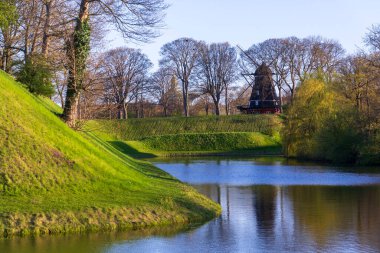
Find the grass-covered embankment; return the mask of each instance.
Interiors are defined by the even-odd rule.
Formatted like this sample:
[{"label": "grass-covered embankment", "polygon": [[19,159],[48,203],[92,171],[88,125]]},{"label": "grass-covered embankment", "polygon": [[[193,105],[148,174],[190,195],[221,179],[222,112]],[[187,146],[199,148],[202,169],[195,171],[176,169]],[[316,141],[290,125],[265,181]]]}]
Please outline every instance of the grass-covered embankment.
[{"label": "grass-covered embankment", "polygon": [[282,121],[279,116],[273,115],[235,115],[231,116],[209,116],[184,118],[186,117],[162,118],[130,119],[126,120],[99,120],[87,122],[85,129],[104,141],[106,141],[122,152],[137,157],[165,156],[206,155],[277,155],[281,154],[281,144],[279,135],[282,125]]},{"label": "grass-covered embankment", "polygon": [[278,136],[282,126],[282,121],[278,115],[230,115],[228,116],[209,116],[187,117],[149,118],[138,119],[134,118],[126,120],[91,120],[86,123],[86,129],[94,132],[103,139],[110,140],[129,140],[127,141],[140,140],[146,137],[150,137],[160,135],[185,134],[192,133],[217,133],[240,132],[258,132],[272,136]]},{"label": "grass-covered embankment", "polygon": [[214,217],[220,213],[220,207],[188,186],[148,163],[135,160],[117,150],[109,144],[91,133],[81,134],[69,128],[56,116],[61,110],[50,101],[33,96],[6,74],[0,71],[0,236],[58,233],[120,229],[140,227],[163,224],[203,221]]},{"label": "grass-covered embankment", "polygon": [[[280,154],[282,148],[280,143],[273,137],[256,132],[250,133],[245,132],[241,133],[237,132],[232,132],[230,133],[201,133],[197,134],[193,133],[189,134],[167,135],[162,135],[144,138],[139,141],[128,141],[124,143],[137,151],[141,154],[151,154],[157,156],[196,155],[238,155],[253,154],[257,155],[276,154]],[[115,145],[122,149],[123,145],[122,143],[114,142]]]}]

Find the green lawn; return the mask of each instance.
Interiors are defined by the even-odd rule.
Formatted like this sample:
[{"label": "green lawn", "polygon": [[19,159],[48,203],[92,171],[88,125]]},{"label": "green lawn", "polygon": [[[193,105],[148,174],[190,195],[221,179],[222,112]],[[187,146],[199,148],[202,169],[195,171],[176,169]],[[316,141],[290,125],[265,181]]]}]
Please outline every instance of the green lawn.
[{"label": "green lawn", "polygon": [[135,160],[121,152],[105,140],[90,132],[79,133],[69,128],[58,116],[60,109],[49,100],[32,95],[12,78],[0,71],[0,235],[56,233],[91,230],[105,230],[146,226],[161,224],[206,220],[220,214],[220,206],[198,193],[191,187],[182,183],[149,163]]}]

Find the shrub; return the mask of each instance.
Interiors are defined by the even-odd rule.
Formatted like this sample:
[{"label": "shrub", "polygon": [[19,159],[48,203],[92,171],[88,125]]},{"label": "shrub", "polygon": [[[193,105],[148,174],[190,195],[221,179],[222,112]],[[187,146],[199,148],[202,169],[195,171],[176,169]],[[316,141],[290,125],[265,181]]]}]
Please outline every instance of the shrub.
[{"label": "shrub", "polygon": [[360,129],[358,123],[357,123],[359,116],[355,110],[350,110],[347,107],[346,110],[342,109],[332,117],[327,118],[324,122],[324,126],[316,133],[315,142],[318,144],[316,153],[321,157],[336,163],[355,163],[358,159],[360,148],[365,138],[364,134]]},{"label": "shrub", "polygon": [[52,77],[52,70],[49,66],[48,63],[44,57],[40,55],[32,55],[27,58],[24,64],[21,65],[20,69],[17,73],[17,81],[18,81],[24,84],[28,87],[29,91],[36,94],[45,96],[50,97],[54,94],[54,88],[51,81]]},{"label": "shrub", "polygon": [[285,123],[283,134],[285,152],[287,156],[294,157],[318,160],[325,160],[340,163],[354,163],[358,161],[361,147],[365,138],[360,122],[360,116],[350,101],[334,90],[331,84],[319,78],[312,78],[305,81],[300,85],[293,103],[290,107]]}]

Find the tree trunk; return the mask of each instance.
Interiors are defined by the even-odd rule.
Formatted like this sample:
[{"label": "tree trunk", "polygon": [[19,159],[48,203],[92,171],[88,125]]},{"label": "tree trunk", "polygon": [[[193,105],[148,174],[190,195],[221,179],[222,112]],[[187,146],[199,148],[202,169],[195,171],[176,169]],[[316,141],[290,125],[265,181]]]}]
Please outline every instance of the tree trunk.
[{"label": "tree trunk", "polygon": [[58,92],[61,105],[61,108],[64,108],[65,100],[64,101],[63,90],[62,92]]},{"label": "tree trunk", "polygon": [[64,120],[72,127],[75,123],[76,118],[77,120],[78,105],[80,93],[80,91],[76,89],[75,80],[73,74],[69,74],[67,87],[66,98],[63,116]]},{"label": "tree trunk", "polygon": [[82,106],[80,106],[82,102],[83,99],[81,99],[82,97],[80,94],[78,97],[77,108],[78,112],[77,110],[77,116],[78,120],[81,120],[82,118]]},{"label": "tree trunk", "polygon": [[283,112],[282,107],[282,91],[280,87],[279,90],[279,100],[280,106],[279,104],[280,112],[281,114]]},{"label": "tree trunk", "polygon": [[3,30],[3,37],[4,45],[2,59],[2,68],[5,72],[10,73],[11,71],[12,60],[11,57],[11,46],[10,37],[11,37],[9,29],[8,28]]},{"label": "tree trunk", "polygon": [[50,25],[51,7],[53,0],[48,0],[44,3],[46,12],[45,17],[45,22],[43,30],[42,52],[45,58],[47,57],[49,49],[50,37],[49,33]]},{"label": "tree trunk", "polygon": [[229,109],[228,94],[228,89],[226,85],[225,87],[225,107],[226,115],[229,115]]},{"label": "tree trunk", "polygon": [[185,117],[189,117],[188,104],[188,99],[187,95],[184,95],[184,115]]},{"label": "tree trunk", "polygon": [[144,112],[144,101],[142,96],[141,94],[141,98],[139,99],[141,99],[140,104],[140,117],[143,118],[145,117]]},{"label": "tree trunk", "polygon": [[64,120],[66,121],[68,125],[73,126],[77,120],[77,116],[78,98],[82,89],[82,81],[85,68],[86,64],[85,62],[87,58],[89,49],[89,34],[85,33],[88,32],[86,29],[88,25],[89,11],[89,0],[82,0],[81,3],[79,14],[76,24],[75,30],[70,39],[66,43],[69,62],[68,80],[67,89],[66,100],[63,115]]},{"label": "tree trunk", "polygon": [[10,46],[7,45],[6,54],[5,52],[6,58],[5,72],[10,73],[11,73],[12,66],[12,62],[11,51]]},{"label": "tree trunk", "polygon": [[188,103],[188,94],[187,87],[188,87],[185,82],[183,85],[183,90],[182,88],[183,94],[183,101],[184,115],[185,117],[189,117],[189,112],[188,108],[189,110]]},{"label": "tree trunk", "polygon": [[123,102],[124,103],[120,103],[117,108],[117,118],[120,119],[127,119],[128,115],[127,117],[127,105]]},{"label": "tree trunk", "polygon": [[25,30],[24,45],[24,60],[26,61],[28,57],[29,53],[28,51],[29,47],[29,28],[30,28],[29,24],[27,24]]},{"label": "tree trunk", "polygon": [[[2,54],[3,52],[2,57],[2,71],[3,69],[6,73],[7,71],[7,65],[8,53],[9,55],[8,51],[9,49],[7,47],[6,41],[5,43],[4,48]],[[5,41],[5,38],[4,39]]]},{"label": "tree trunk", "polygon": [[123,114],[124,118],[123,116],[124,119],[128,119],[128,111],[127,108],[128,110],[127,105],[126,103],[123,103]]},{"label": "tree trunk", "polygon": [[123,117],[122,110],[119,106],[117,112],[117,119],[122,119]]},{"label": "tree trunk", "polygon": [[215,113],[218,117],[220,114],[219,100],[213,98],[213,100],[215,108]]},{"label": "tree trunk", "polygon": [[215,113],[218,117],[220,114],[220,112],[219,103],[216,103],[215,106]]},{"label": "tree trunk", "polygon": [[[37,36],[37,34],[40,34],[40,30],[41,26],[42,18],[39,18],[37,24],[35,24],[36,27],[37,28],[33,29],[33,40],[31,42],[30,51],[29,49],[28,55],[30,54],[34,54],[36,50],[37,38],[38,40],[40,36]],[[41,10],[39,16],[42,17],[44,13],[44,8],[41,8]],[[37,13],[38,8],[38,4],[37,3],[36,11]]]}]

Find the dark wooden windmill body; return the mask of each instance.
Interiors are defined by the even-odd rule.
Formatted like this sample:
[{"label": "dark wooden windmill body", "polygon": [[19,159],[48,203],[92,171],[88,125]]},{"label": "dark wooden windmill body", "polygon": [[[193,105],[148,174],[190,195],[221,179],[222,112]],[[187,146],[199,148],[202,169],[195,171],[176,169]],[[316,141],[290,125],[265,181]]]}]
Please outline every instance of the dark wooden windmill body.
[{"label": "dark wooden windmill body", "polygon": [[280,113],[280,102],[275,90],[273,83],[272,72],[270,68],[263,62],[257,69],[253,75],[253,80],[252,91],[248,105],[241,105],[237,107],[242,113],[251,114],[271,114]]}]

